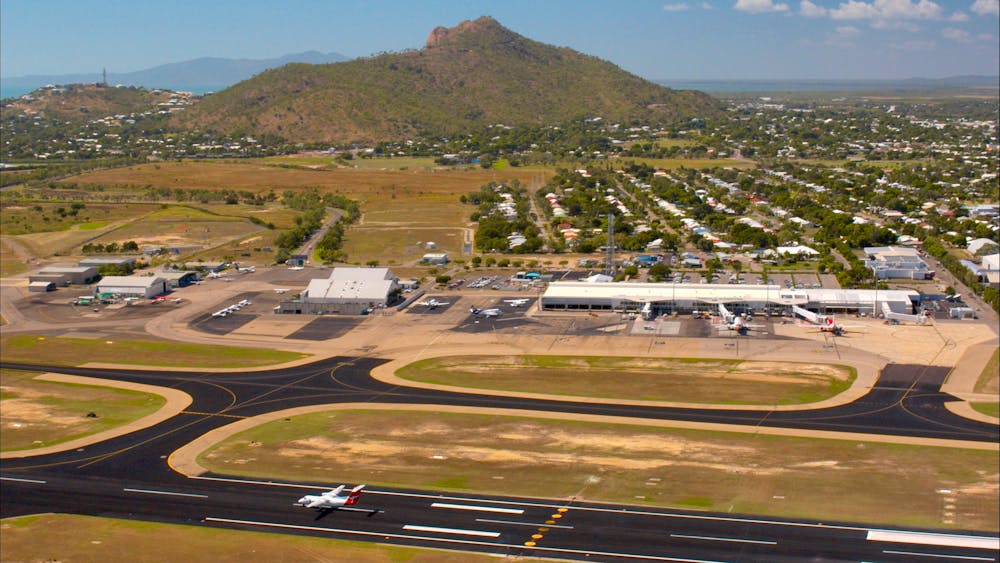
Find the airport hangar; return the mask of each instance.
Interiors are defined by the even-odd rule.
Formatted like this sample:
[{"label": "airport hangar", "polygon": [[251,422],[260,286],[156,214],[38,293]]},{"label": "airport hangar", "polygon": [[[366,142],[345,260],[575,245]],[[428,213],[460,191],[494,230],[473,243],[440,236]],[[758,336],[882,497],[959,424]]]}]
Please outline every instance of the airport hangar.
[{"label": "airport hangar", "polygon": [[376,308],[384,308],[401,289],[397,277],[387,268],[336,267],[328,278],[312,279],[306,289],[297,300],[279,303],[273,311],[280,314],[364,314]]},{"label": "airport hangar", "polygon": [[723,303],[733,313],[751,312],[778,315],[788,312],[794,304],[821,313],[870,313],[883,310],[882,305],[886,304],[894,313],[914,314],[919,306],[921,297],[918,292],[911,290],[817,289],[787,289],[774,285],[719,285],[699,284],[551,282],[539,301],[539,308],[544,311],[603,311],[640,312],[648,302],[653,315],[715,310],[716,304]]}]

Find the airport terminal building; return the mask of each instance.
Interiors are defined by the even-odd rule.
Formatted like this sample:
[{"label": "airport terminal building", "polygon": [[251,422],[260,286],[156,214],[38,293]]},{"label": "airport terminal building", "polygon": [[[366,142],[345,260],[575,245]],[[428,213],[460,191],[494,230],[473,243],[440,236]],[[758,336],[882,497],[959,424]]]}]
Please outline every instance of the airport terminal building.
[{"label": "airport terminal building", "polygon": [[552,282],[540,298],[540,309],[544,311],[603,311],[640,312],[648,302],[654,315],[714,310],[717,304],[722,303],[730,310],[736,313],[752,312],[778,315],[789,312],[792,304],[821,313],[860,313],[871,314],[877,310],[881,316],[885,304],[894,313],[914,314],[920,302],[920,294],[911,290],[809,289],[788,289],[773,285],[728,285],[649,283],[604,283]]}]

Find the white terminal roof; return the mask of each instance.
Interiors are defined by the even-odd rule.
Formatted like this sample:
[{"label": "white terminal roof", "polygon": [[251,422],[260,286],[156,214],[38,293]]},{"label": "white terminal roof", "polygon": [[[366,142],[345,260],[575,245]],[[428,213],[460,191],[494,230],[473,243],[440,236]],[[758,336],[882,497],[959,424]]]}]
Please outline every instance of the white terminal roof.
[{"label": "white terminal roof", "polygon": [[312,279],[303,295],[303,299],[316,300],[342,300],[365,301],[384,301],[396,283],[396,277],[386,268],[335,268],[328,279]]},{"label": "white terminal roof", "polygon": [[[596,299],[618,301],[651,302],[687,301],[713,303],[764,302],[784,305],[814,303],[833,305],[842,304],[871,303],[875,300],[874,290],[852,289],[786,289],[776,285],[729,285],[650,283],[609,283],[551,282],[542,298],[561,299]],[[911,290],[878,290],[878,301],[909,302],[920,294]]]},{"label": "white terminal roof", "polygon": [[104,276],[97,285],[100,287],[137,287],[148,288],[158,283],[163,283],[163,278],[155,276]]}]

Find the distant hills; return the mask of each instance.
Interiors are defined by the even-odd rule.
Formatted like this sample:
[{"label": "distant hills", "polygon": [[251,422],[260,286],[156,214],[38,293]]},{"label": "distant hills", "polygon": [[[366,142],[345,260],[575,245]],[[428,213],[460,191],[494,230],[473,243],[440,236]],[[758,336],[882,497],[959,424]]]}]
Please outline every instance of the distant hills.
[{"label": "distant hills", "polygon": [[569,49],[539,43],[512,32],[487,16],[449,28],[439,27],[431,32],[424,49],[322,65],[290,64],[268,71],[207,97],[192,108],[174,116],[177,125],[229,133],[274,134],[295,142],[366,142],[431,134],[452,135],[491,124],[518,125],[547,125],[598,116],[610,122],[668,123],[680,119],[717,115],[722,111],[718,102],[702,92],[672,90],[626,72],[611,63]]},{"label": "distant hills", "polygon": [[965,75],[940,78],[876,79],[789,79],[781,80],[727,79],[708,80],[688,79],[661,79],[654,81],[659,84],[675,88],[689,88],[716,93],[747,93],[756,92],[765,93],[788,92],[907,91],[928,91],[966,89],[989,91],[997,91],[1000,87],[1000,76]]},{"label": "distant hills", "polygon": [[[234,59],[207,57],[162,65],[148,69],[124,73],[109,72],[107,78],[109,85],[141,86],[152,89],[157,88],[200,93],[220,90],[247,79],[263,71],[290,63],[324,64],[350,60],[346,56],[336,53],[321,53],[314,50],[270,59]],[[97,83],[103,81],[102,72],[81,74],[51,75],[33,75],[2,78],[3,97],[7,97],[9,92],[14,92],[18,95],[29,92],[48,84],[56,85]]]}]

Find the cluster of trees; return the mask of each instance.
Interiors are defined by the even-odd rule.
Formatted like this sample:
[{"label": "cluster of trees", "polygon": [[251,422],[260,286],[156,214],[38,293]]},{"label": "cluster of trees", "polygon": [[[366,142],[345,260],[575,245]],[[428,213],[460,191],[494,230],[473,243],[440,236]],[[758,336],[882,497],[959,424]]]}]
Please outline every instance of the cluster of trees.
[{"label": "cluster of trees", "polygon": [[[537,252],[545,246],[540,230],[530,216],[530,207],[527,190],[521,186],[517,180],[513,180],[509,186],[492,182],[482,186],[479,191],[461,197],[461,202],[477,205],[476,211],[472,213],[471,220],[479,222],[475,235],[474,242],[477,249],[483,252],[503,252],[526,253]],[[509,218],[498,211],[497,205],[505,200],[500,193],[511,194],[516,214],[514,218]],[[516,233],[523,235],[527,241],[511,249],[508,237]]]},{"label": "cluster of trees", "polygon": [[317,244],[316,249],[319,260],[330,262],[347,259],[341,249],[346,226],[360,218],[360,210],[357,203],[343,195],[331,194],[321,194],[318,189],[312,188],[300,192],[286,191],[282,196],[282,203],[288,207],[302,212],[295,220],[295,227],[280,233],[274,242],[278,248],[275,261],[281,263],[287,260],[295,249],[308,240],[322,225],[328,208],[337,208],[344,211],[338,220],[328,228],[322,239]]},{"label": "cluster of trees", "polygon": [[139,251],[139,247],[136,242],[131,240],[120,244],[117,242],[111,242],[106,244],[98,243],[87,243],[82,246],[81,251],[85,254],[101,254],[130,253],[134,253]]}]

